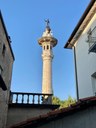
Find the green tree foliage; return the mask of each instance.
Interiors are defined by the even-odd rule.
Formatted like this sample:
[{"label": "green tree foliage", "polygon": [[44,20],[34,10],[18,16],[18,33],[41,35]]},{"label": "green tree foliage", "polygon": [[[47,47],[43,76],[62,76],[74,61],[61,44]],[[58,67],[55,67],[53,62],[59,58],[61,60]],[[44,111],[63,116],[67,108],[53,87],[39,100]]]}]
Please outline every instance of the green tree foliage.
[{"label": "green tree foliage", "polygon": [[75,103],[76,101],[76,99],[75,99],[70,96],[69,95],[68,99],[64,100],[61,100],[57,97],[53,96],[52,101],[53,105],[54,104],[60,105],[60,108],[64,108],[70,106],[70,105]]}]

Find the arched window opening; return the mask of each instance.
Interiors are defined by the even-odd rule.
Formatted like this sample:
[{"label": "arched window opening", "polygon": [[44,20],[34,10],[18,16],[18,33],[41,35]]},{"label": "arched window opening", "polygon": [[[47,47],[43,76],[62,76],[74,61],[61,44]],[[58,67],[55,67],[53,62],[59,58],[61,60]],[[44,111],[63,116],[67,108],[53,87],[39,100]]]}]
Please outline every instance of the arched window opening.
[{"label": "arched window opening", "polygon": [[44,45],[44,49],[45,51],[45,47]]},{"label": "arched window opening", "polygon": [[48,51],[49,47],[47,44],[47,49]]}]

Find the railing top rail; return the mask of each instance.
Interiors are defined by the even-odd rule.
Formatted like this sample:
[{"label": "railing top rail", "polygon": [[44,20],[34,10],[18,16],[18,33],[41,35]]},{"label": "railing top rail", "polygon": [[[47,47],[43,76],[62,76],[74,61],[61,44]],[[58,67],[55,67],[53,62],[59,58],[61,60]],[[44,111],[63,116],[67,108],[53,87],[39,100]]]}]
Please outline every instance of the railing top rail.
[{"label": "railing top rail", "polygon": [[21,95],[19,94],[24,95],[47,95],[52,96],[54,94],[42,93],[35,93],[23,92],[11,92],[11,94],[16,94]]}]

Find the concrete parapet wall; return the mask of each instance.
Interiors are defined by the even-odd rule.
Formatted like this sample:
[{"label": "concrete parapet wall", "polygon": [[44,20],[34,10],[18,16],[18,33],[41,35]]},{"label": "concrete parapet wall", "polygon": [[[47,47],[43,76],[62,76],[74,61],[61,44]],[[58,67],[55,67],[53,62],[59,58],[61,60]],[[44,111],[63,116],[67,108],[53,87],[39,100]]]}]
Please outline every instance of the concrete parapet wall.
[{"label": "concrete parapet wall", "polygon": [[26,104],[16,104],[18,105],[14,105],[10,107],[11,106],[9,106],[7,122],[7,128],[11,128],[9,127],[15,124],[18,124],[19,123],[27,120],[33,117],[36,117],[40,115],[45,114],[51,111],[52,111],[52,108],[53,110],[55,105],[32,105],[28,104],[30,105]]}]

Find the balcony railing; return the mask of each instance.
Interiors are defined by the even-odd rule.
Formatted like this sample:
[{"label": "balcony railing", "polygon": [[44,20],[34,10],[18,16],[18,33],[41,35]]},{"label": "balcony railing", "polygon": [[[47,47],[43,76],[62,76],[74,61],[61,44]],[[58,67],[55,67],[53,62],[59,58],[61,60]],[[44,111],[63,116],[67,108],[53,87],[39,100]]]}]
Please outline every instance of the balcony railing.
[{"label": "balcony railing", "polygon": [[89,52],[95,52],[96,54],[96,37],[91,37],[88,39],[89,47]]},{"label": "balcony railing", "polygon": [[96,54],[96,26],[92,29],[91,27],[89,30],[87,34],[88,34],[88,38],[89,48],[89,54],[91,52],[95,52]]},{"label": "balcony railing", "polygon": [[36,93],[30,93],[16,92],[12,92],[11,91],[10,96],[9,104],[52,104],[52,94],[48,94]]}]

